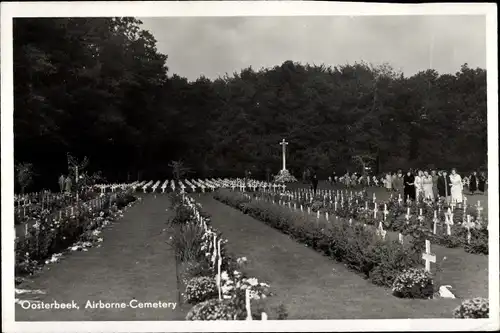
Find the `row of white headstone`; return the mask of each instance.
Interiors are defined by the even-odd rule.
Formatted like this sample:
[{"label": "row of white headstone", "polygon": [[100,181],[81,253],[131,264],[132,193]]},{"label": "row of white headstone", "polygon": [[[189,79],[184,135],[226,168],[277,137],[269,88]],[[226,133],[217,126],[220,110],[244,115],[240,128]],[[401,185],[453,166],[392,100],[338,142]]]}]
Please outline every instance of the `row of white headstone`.
[{"label": "row of white headstone", "polygon": [[286,189],[286,185],[282,184],[270,183],[249,179],[251,180],[235,179],[186,179],[178,181],[170,180],[166,180],[162,183],[161,181],[136,181],[131,183],[109,184],[98,184],[94,186],[100,189],[103,193],[109,190],[113,192],[117,189],[133,189],[133,191],[141,190],[145,193],[149,190],[156,192],[159,188],[163,194],[169,187],[173,191],[180,189],[180,191],[184,191],[188,188],[190,188],[192,192],[199,190],[204,193],[207,190],[214,190],[218,188],[230,188],[234,190],[237,189],[244,191],[248,189],[255,191],[259,189],[266,191],[267,190],[272,190],[276,191],[280,190],[284,191]]},{"label": "row of white headstone", "polygon": [[[431,244],[429,240],[425,240],[426,250],[422,255],[422,258],[425,262],[425,269],[430,272],[430,263],[436,263],[436,256],[431,253]],[[453,214],[451,208],[449,208],[445,214],[445,223],[447,227],[447,234],[451,236],[451,226],[454,225],[453,218]],[[471,239],[471,234],[470,230],[476,226],[474,222],[472,222],[470,215],[467,215],[466,221],[461,225],[467,229],[468,233],[467,239],[469,243]],[[376,232],[384,241],[386,236],[387,231],[384,230],[382,221],[380,221]],[[434,221],[433,233],[437,234],[437,225],[439,222],[437,211],[434,211],[434,216],[433,223]],[[276,203],[273,198],[272,203],[282,205],[292,209],[291,203],[290,201],[286,202],[281,200]],[[404,244],[404,237],[400,232],[398,236],[400,244]],[[387,206],[388,205],[384,204],[384,222],[388,213]],[[373,211],[376,218],[378,210],[378,206],[375,202]],[[405,217],[408,224],[410,217],[410,208],[409,208]],[[479,216],[482,209],[479,200],[477,205],[478,209],[478,214]],[[420,211],[419,220],[423,222],[423,213],[421,208]],[[319,209],[316,213],[317,221],[321,217]],[[289,193],[288,196],[292,198],[296,198],[295,193]],[[329,222],[329,217],[328,212],[325,212],[325,219]],[[294,203],[293,210],[298,210],[296,203]],[[306,213],[311,214],[311,209],[309,206]],[[300,204],[300,211],[304,212],[303,206]],[[338,197],[334,194],[335,205]],[[255,199],[262,200],[262,198],[256,195]],[[352,225],[352,219],[349,219],[349,224]],[[366,203],[366,210],[368,210],[368,203]],[[251,198],[251,196],[247,194],[247,198]],[[365,223],[363,227],[368,227]],[[336,204],[335,209],[336,211]]]},{"label": "row of white headstone", "polygon": [[[334,210],[337,211],[338,201],[342,209],[344,205],[344,193],[346,193],[348,207],[350,207],[355,196],[362,193],[354,193],[351,191],[349,197],[347,191],[339,191],[338,189],[336,194],[330,190],[325,190],[319,193],[319,199],[323,198],[325,204],[329,201],[334,206]],[[479,199],[476,206],[477,214],[476,223],[472,220],[472,216],[466,214],[467,204],[466,198],[462,205],[463,211],[463,219],[462,226],[467,229],[468,234],[467,239],[470,244],[471,234],[470,230],[476,227],[477,223],[481,223],[481,215],[483,208]],[[294,200],[294,199],[299,200],[313,201],[314,194],[307,190],[300,190],[297,192],[290,192],[286,193],[289,199]],[[451,236],[451,226],[454,226],[453,218],[456,205],[452,203],[445,214],[445,224],[447,228],[446,233]],[[438,207],[438,211],[434,211],[433,226],[433,233],[437,234],[437,226],[440,221],[437,214],[440,213],[441,207]],[[375,194],[373,194],[373,202],[374,206],[373,210],[374,218],[377,218],[378,211],[379,212]],[[387,209],[387,204],[384,204],[384,209],[382,212],[384,221],[386,221],[387,216],[390,212]],[[411,216],[410,208],[408,207],[405,217],[408,224]],[[424,221],[423,211],[420,208],[418,219],[421,223]],[[365,211],[370,211],[368,201],[365,201]],[[400,195],[398,201],[401,206],[402,203],[402,199]],[[325,212],[326,218],[328,221],[328,212]],[[302,204],[299,208],[303,211]],[[356,198],[356,204],[358,204],[358,199]],[[287,203],[291,209],[290,202]],[[294,202],[294,207],[296,210],[296,205]],[[308,208],[308,212],[310,213],[310,208]],[[317,213],[319,219],[319,210]]]},{"label": "row of white headstone", "polygon": [[[216,268],[217,272],[216,278],[216,282],[218,290],[218,297],[221,301],[223,297],[222,293],[221,278],[222,255],[221,254],[221,243],[222,239],[217,239],[217,234],[211,230],[211,227],[207,226],[206,221],[202,216],[199,210],[199,208],[195,203],[194,199],[190,197],[183,194],[182,198],[184,204],[192,210],[198,223],[204,229],[205,233],[208,233],[213,236],[213,242],[210,242],[211,245],[209,251],[212,251],[211,261],[212,267]],[[248,287],[245,291],[245,304],[247,315],[247,320],[252,320],[251,309],[251,302],[250,291]],[[263,311],[261,315],[262,320],[267,320],[267,314]]]}]

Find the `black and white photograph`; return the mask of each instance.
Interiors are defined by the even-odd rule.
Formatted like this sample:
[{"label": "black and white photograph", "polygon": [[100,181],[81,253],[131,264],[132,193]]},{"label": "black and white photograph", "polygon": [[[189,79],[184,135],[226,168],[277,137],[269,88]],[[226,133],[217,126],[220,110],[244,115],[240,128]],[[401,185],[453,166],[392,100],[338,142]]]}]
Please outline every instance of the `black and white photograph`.
[{"label": "black and white photograph", "polygon": [[497,25],[495,4],[388,5],[315,2],[272,2],[171,2],[115,2],[2,4],[2,127],[2,254],[3,316],[7,332],[64,331],[128,332],[392,330],[499,330],[498,287],[498,144]]}]

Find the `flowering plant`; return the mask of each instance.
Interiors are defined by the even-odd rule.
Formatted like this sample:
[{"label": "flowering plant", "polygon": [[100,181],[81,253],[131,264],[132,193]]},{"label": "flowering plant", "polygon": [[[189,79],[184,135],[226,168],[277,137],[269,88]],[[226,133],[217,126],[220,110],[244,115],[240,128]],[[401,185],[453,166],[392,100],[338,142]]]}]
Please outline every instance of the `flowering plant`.
[{"label": "flowering plant", "polygon": [[401,274],[397,276],[393,284],[392,290],[394,295],[398,297],[405,298],[431,298],[433,294],[433,278],[431,274],[423,269],[419,268],[411,268],[404,270]]},{"label": "flowering plant", "polygon": [[221,273],[221,288],[224,298],[229,299],[234,297],[240,294],[249,288],[250,294],[250,298],[257,300],[271,296],[271,294],[269,291],[269,285],[263,282],[259,282],[257,278],[247,278],[242,276],[244,275],[240,272],[235,270],[231,276],[225,271]]},{"label": "flowering plant", "polygon": [[468,319],[473,318],[489,318],[489,300],[485,298],[476,297],[478,298],[469,299],[462,302],[462,304],[453,311],[453,318],[464,318]]},{"label": "flowering plant", "polygon": [[216,281],[213,277],[203,276],[191,278],[188,282],[187,281],[184,297],[187,302],[191,304],[199,303],[217,297],[218,293]]},{"label": "flowering plant", "polygon": [[229,300],[211,299],[197,304],[186,314],[186,320],[234,320],[238,317],[241,316],[242,310],[236,306]]}]

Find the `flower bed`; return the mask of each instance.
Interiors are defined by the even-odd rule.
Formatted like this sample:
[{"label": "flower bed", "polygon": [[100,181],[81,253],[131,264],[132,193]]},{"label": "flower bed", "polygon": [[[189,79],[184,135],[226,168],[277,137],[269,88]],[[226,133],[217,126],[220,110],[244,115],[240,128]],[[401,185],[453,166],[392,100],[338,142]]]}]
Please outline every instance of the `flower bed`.
[{"label": "flower bed", "polygon": [[[256,218],[289,235],[296,240],[309,246],[329,257],[345,263],[349,267],[364,275],[375,284],[392,288],[393,295],[397,297],[428,299],[440,294],[434,284],[435,276],[421,268],[421,254],[424,247],[424,241],[423,234],[415,234],[410,243],[404,246],[398,242],[382,240],[375,228],[367,228],[361,223],[354,223],[343,218],[338,219],[333,223],[325,223],[308,214],[298,214],[288,208],[263,200],[254,200],[251,195],[225,190],[218,190],[213,196],[218,200]],[[467,302],[453,312],[455,317],[482,318],[486,307],[485,301]]]},{"label": "flower bed", "polygon": [[[385,230],[399,232],[405,235],[412,235],[425,238],[436,244],[451,248],[456,247],[463,247],[466,252],[476,254],[488,254],[488,221],[482,217],[479,224],[477,211],[469,205],[466,210],[460,209],[453,209],[453,223],[450,227],[450,235],[448,235],[445,215],[450,207],[443,201],[436,203],[425,201],[421,202],[401,203],[395,198],[382,202],[377,202],[377,217],[374,213],[375,205],[368,197],[365,191],[352,193],[352,197],[346,195],[337,201],[337,205],[328,198],[319,196],[313,198],[301,196],[293,199],[290,195],[271,192],[252,194],[266,201],[277,202],[281,201],[286,204],[302,206],[305,210],[309,209],[313,212],[328,213],[335,216],[347,219],[351,218],[361,223],[376,226],[382,221]],[[475,225],[470,230],[470,239],[468,242],[468,233],[464,225],[467,220],[467,215],[471,216],[471,220]],[[437,217],[436,228],[436,233],[434,233],[434,213]],[[384,208],[387,208],[388,213],[384,221]],[[407,220],[408,207],[411,214]]]},{"label": "flower bed", "polygon": [[215,193],[216,199],[258,219],[287,234],[296,240],[336,260],[344,263],[348,267],[360,273],[377,285],[388,287],[392,287],[395,280],[404,270],[421,266],[422,242],[415,242],[405,246],[396,241],[383,240],[372,228],[367,228],[360,224],[354,224],[342,219],[335,223],[325,224],[312,217],[297,214],[286,208],[275,205],[269,202],[252,200],[242,194],[225,190],[220,190]]},{"label": "flower bed", "polygon": [[[169,222],[172,235],[170,239],[170,244],[174,249],[178,263],[178,270],[179,286],[183,291],[181,300],[193,306],[186,316],[186,320],[246,320],[250,314],[251,319],[258,320],[263,319],[263,313],[269,314],[269,319],[283,319],[287,317],[283,308],[271,309],[266,304],[265,299],[272,295],[267,284],[246,276],[243,269],[246,258],[240,258],[236,259],[229,254],[226,246],[227,240],[223,239],[221,234],[211,227],[208,215],[201,212],[201,206],[190,197],[174,193],[172,199],[175,215]],[[251,300],[250,313],[247,312],[247,301]]]},{"label": "flower bed", "polygon": [[20,276],[34,273],[38,269],[45,263],[57,261],[63,251],[67,249],[74,250],[80,250],[89,247],[93,244],[102,240],[99,236],[101,227],[110,222],[106,222],[120,215],[121,213],[120,209],[129,205],[137,199],[128,192],[120,192],[115,195],[106,195],[102,198],[103,204],[100,210],[95,210],[86,203],[82,203],[78,206],[73,215],[64,217],[62,219],[50,218],[48,212],[43,213],[37,220],[33,227],[28,230],[28,234],[21,238],[16,238],[15,243],[15,275]]}]

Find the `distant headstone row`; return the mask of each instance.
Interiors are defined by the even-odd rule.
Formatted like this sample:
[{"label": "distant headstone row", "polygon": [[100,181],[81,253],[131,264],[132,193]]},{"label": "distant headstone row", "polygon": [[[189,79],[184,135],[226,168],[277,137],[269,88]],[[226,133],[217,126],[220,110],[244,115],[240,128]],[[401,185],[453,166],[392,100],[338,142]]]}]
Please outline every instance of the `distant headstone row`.
[{"label": "distant headstone row", "polygon": [[245,191],[250,190],[254,191],[261,190],[283,191],[286,189],[286,185],[248,179],[219,179],[193,179],[154,181],[136,181],[131,183],[109,184],[99,184],[94,186],[103,193],[109,191],[113,192],[119,189],[131,189],[134,191],[141,191],[144,193],[162,193],[174,191],[188,192],[202,192],[213,191],[220,188]]}]

